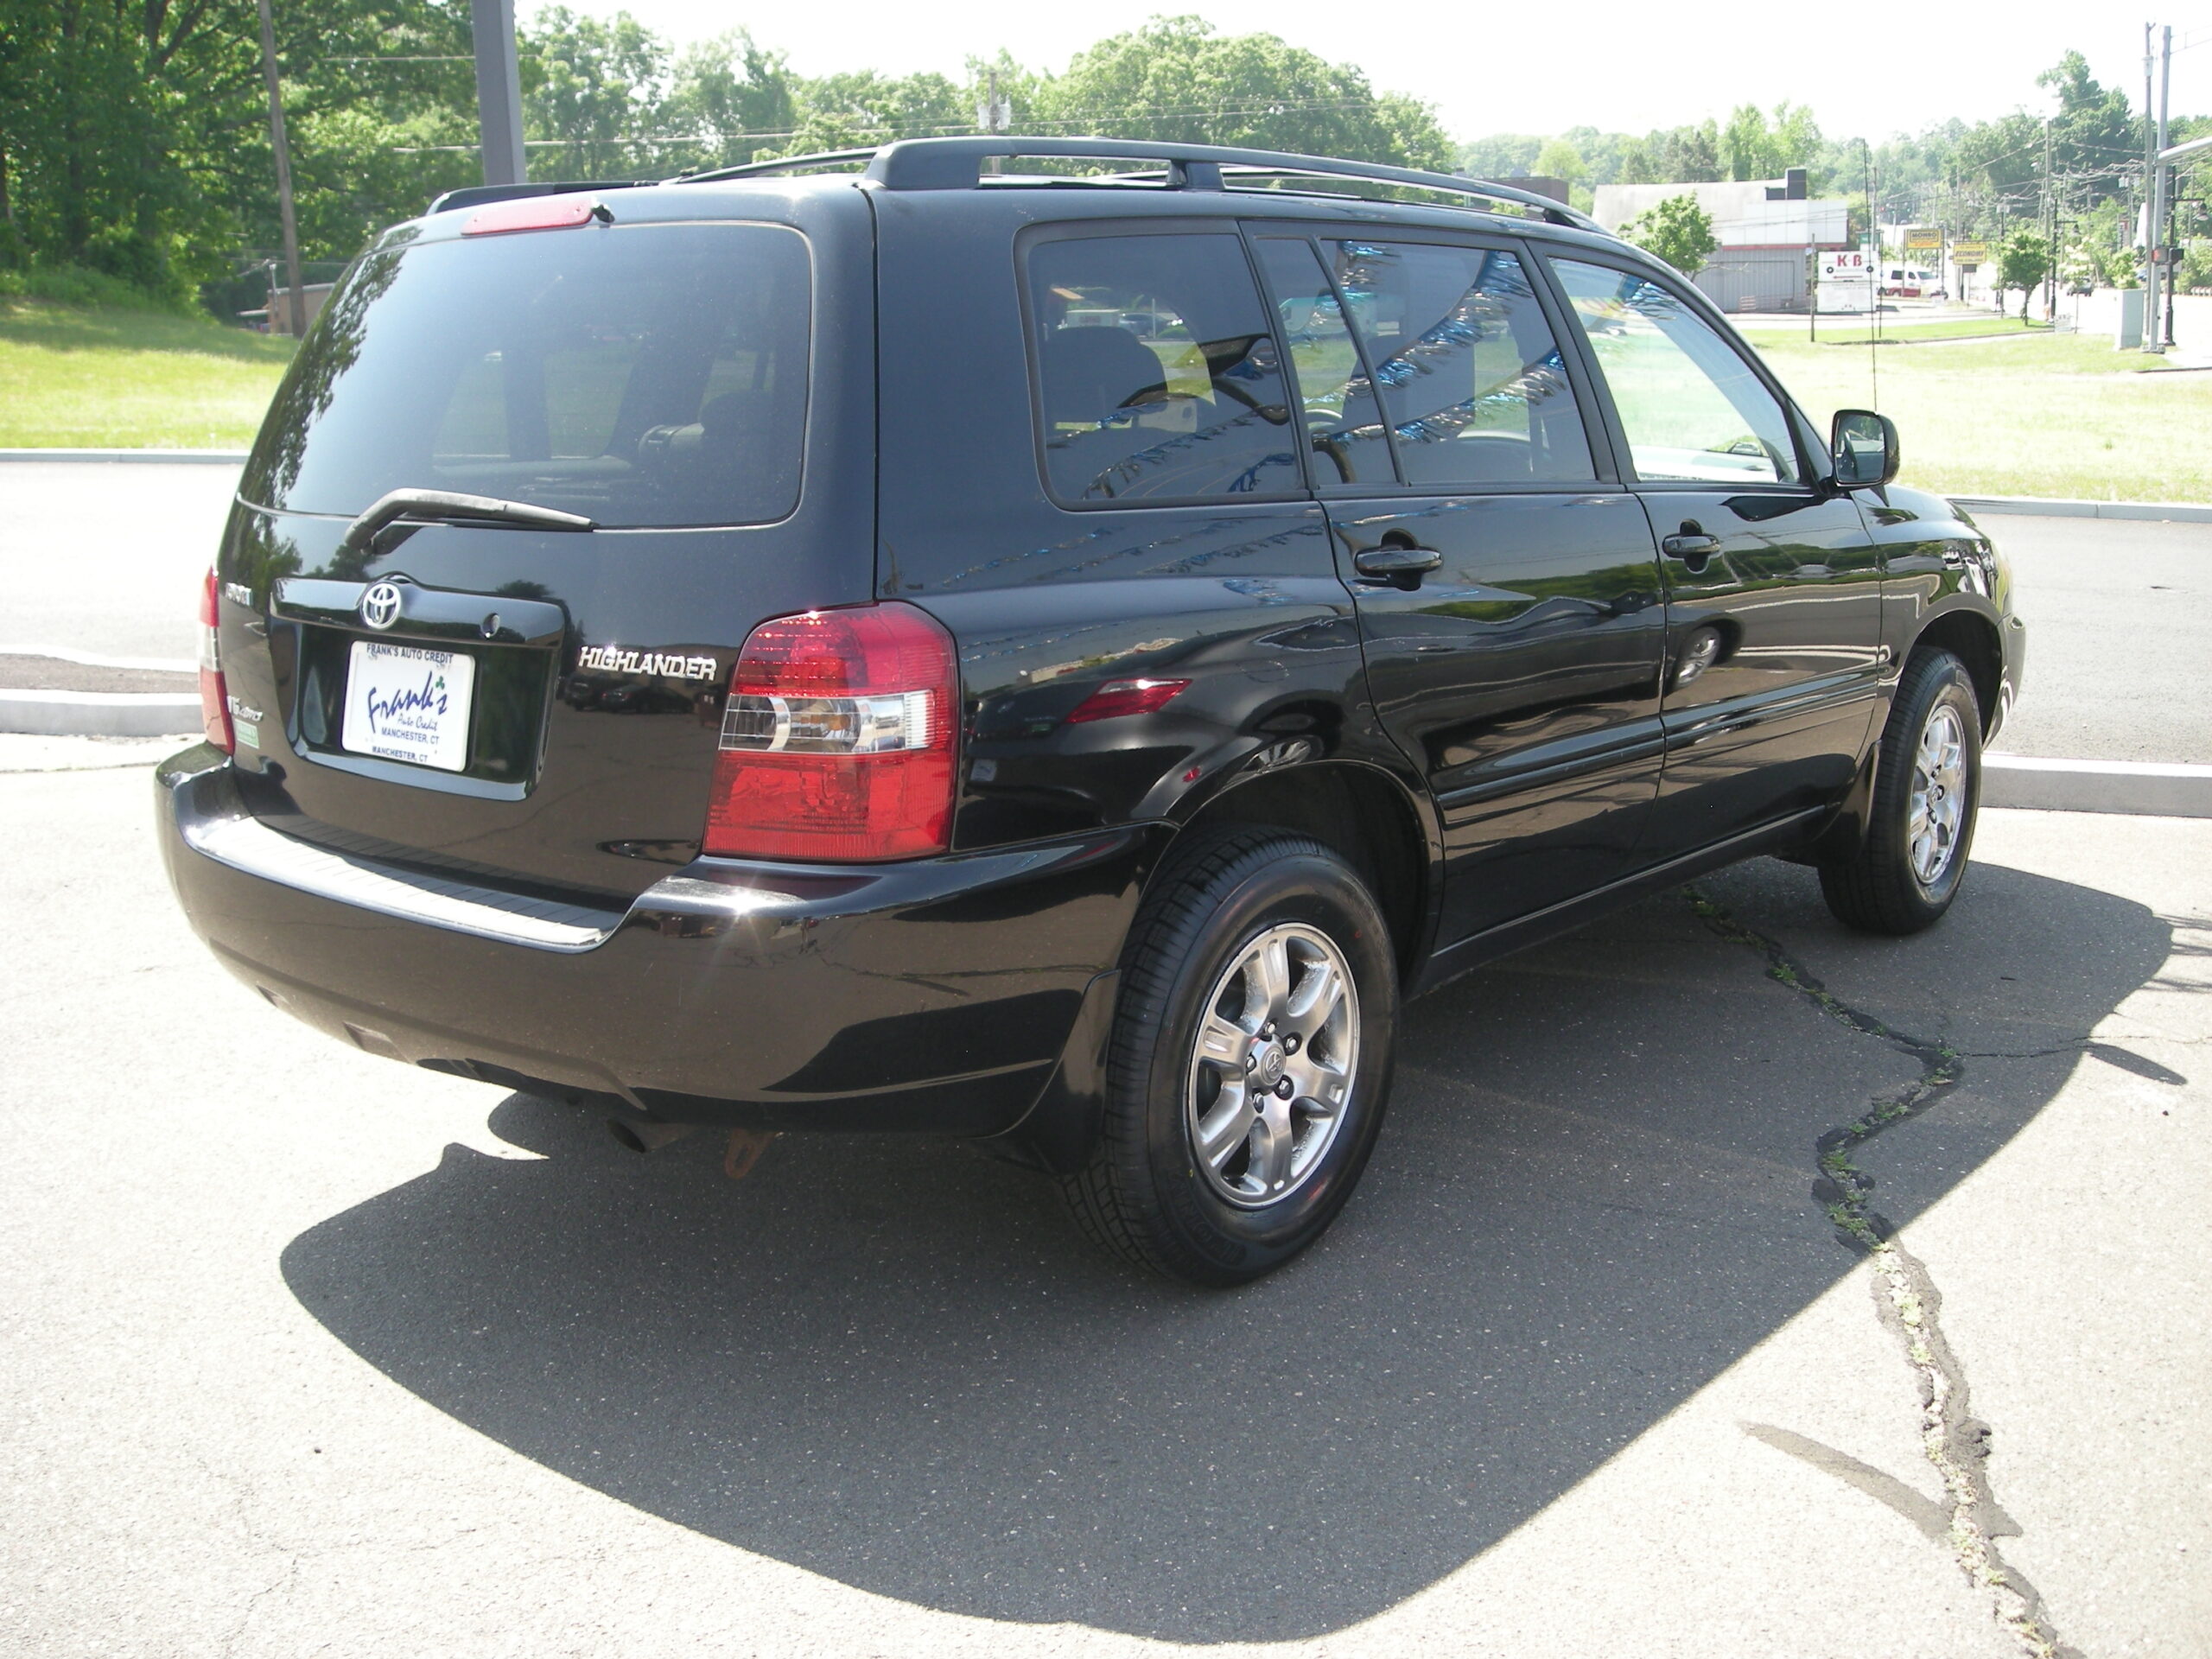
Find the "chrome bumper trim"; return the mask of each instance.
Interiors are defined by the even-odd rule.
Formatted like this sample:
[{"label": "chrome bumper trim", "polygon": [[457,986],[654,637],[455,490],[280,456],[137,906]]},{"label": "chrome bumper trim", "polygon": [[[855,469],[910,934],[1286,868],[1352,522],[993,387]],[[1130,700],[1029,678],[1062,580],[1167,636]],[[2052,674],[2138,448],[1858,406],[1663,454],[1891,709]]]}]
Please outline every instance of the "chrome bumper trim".
[{"label": "chrome bumper trim", "polygon": [[488,890],[412,872],[404,879],[276,831],[249,815],[200,817],[184,816],[179,826],[186,844],[219,864],[309,893],[376,912],[508,944],[563,953],[586,952],[604,943],[621,924],[622,916]]}]

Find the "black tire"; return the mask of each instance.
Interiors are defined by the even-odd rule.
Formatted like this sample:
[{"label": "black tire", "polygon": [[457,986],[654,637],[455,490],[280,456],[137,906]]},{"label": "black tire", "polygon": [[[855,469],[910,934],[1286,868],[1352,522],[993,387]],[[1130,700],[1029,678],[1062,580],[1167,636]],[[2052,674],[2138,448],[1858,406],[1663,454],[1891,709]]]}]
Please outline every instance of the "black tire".
[{"label": "black tire", "polygon": [[[1853,859],[1821,865],[1822,893],[1834,915],[1853,929],[1876,934],[1903,937],[1923,931],[1940,919],[1955,899],[1967,866],[1981,793],[1981,714],[1973,682],[1956,656],[1936,648],[1916,654],[1905,665],[1883,734],[1866,839]],[[1945,713],[1958,735],[1959,780],[1943,794],[1964,798],[1940,868],[1926,880],[1915,862],[1912,823],[1923,737]]]},{"label": "black tire", "polygon": [[[1212,834],[1173,855],[1143,902],[1126,946],[1109,1056],[1103,1135],[1086,1168],[1061,1181],[1063,1197],[1079,1226],[1102,1246],[1160,1274],[1206,1287],[1248,1283],[1280,1266],[1316,1240],[1339,1212],[1361,1174],[1382,1122],[1394,1058],[1398,987],[1389,933],[1372,896],[1341,856],[1316,841],[1276,830],[1243,829]],[[1319,935],[1336,950],[1352,988],[1335,1030],[1357,1033],[1356,1048],[1326,1033],[1312,1040],[1309,1065],[1337,1044],[1350,1091],[1333,1127],[1278,1201],[1255,1192],[1237,1200],[1220,1189],[1227,1178],[1251,1180],[1260,1154],[1247,1148],[1202,1170],[1195,1124],[1200,1025],[1219,998],[1254,947],[1283,930]],[[1257,1114],[1274,1109],[1249,1080],[1262,1074],[1248,1067],[1236,1087],[1250,1092]],[[1318,948],[1301,944],[1308,974],[1328,959]],[[1221,1084],[1222,1117],[1242,1111]],[[1263,1055],[1263,1071],[1281,1058]]]}]

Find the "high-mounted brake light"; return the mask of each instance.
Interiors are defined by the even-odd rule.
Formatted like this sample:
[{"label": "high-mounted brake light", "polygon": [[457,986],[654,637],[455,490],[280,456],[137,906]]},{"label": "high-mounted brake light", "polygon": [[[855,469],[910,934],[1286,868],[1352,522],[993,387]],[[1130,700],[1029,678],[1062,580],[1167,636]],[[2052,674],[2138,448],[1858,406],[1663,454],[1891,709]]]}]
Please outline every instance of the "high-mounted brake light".
[{"label": "high-mounted brake light", "polygon": [[220,666],[219,633],[218,583],[215,569],[210,567],[202,586],[199,611],[198,683],[206,741],[227,753],[234,753],[234,741],[225,680]]},{"label": "high-mounted brake light", "polygon": [[711,855],[834,861],[873,861],[930,855],[949,847],[953,799],[957,672],[953,639],[942,626],[918,607],[895,601],[777,618],[753,629],[733,672],[725,709],[703,850]]},{"label": "high-mounted brake light", "polygon": [[1127,678],[1103,682],[1066,716],[1066,723],[1082,723],[1115,717],[1157,712],[1192,683],[1186,679]]},{"label": "high-mounted brake light", "polygon": [[473,214],[461,229],[463,237],[527,231],[576,228],[595,220],[611,223],[613,216],[603,203],[591,197],[556,196],[518,199],[487,205]]}]

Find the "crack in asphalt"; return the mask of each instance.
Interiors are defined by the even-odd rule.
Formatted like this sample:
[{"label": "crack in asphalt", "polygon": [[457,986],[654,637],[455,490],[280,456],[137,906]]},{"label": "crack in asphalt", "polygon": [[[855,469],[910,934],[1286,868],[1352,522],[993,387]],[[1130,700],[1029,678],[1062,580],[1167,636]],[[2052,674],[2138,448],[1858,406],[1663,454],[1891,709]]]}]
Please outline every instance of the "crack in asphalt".
[{"label": "crack in asphalt", "polygon": [[1873,1179],[1857,1167],[1853,1154],[1878,1135],[1928,1110],[1959,1084],[1967,1057],[1946,1041],[1929,1041],[1901,1031],[1836,996],[1779,942],[1751,928],[1694,887],[1684,889],[1693,910],[1710,932],[1764,957],[1768,975],[1853,1033],[1877,1039],[1915,1061],[1920,1074],[1903,1088],[1876,1096],[1860,1116],[1818,1136],[1815,1148],[1820,1173],[1811,1192],[1825,1207],[1839,1243],[1869,1260],[1878,1318],[1900,1341],[1919,1389],[1921,1445],[1942,1485],[1943,1500],[1935,1506],[1895,1479],[1809,1440],[1769,1426],[1746,1426],[1746,1432],[1849,1483],[1888,1505],[1948,1549],[1969,1583],[1987,1598],[1993,1619],[2031,1659],[2080,1659],[2075,1651],[2061,1644],[2039,1593],[2004,1558],[1993,1540],[2021,1533],[1997,1503],[1987,1474],[1991,1428],[1972,1415],[1966,1372],[1941,1330],[1941,1295],[1927,1268],[1898,1243],[1895,1225],[1872,1207]]}]

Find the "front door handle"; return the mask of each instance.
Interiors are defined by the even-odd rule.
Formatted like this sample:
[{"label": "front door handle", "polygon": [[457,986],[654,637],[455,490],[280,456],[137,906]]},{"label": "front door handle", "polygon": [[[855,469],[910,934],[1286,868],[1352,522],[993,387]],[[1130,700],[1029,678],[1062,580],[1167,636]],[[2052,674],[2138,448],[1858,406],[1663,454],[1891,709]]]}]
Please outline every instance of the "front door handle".
[{"label": "front door handle", "polygon": [[1669,556],[1681,561],[1694,574],[1701,572],[1710,557],[1719,550],[1721,543],[1719,537],[1706,533],[1688,531],[1663,537],[1661,544],[1663,551]]},{"label": "front door handle", "polygon": [[1389,544],[1356,553],[1352,561],[1357,570],[1363,577],[1380,582],[1417,582],[1420,577],[1441,567],[1443,556],[1436,550],[1415,544]]}]

